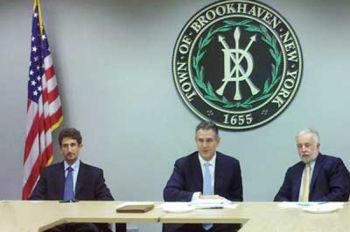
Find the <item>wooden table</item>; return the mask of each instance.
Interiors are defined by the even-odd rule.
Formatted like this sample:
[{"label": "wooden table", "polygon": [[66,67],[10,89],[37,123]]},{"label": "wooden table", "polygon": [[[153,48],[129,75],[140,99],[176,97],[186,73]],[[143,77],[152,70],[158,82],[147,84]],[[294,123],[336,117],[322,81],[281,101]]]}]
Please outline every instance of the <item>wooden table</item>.
[{"label": "wooden table", "polygon": [[155,209],[146,213],[116,213],[116,207],[124,202],[109,202],[85,201],[74,203],[60,203],[56,201],[0,201],[0,232],[33,232],[42,231],[60,224],[70,222],[133,223],[203,223],[207,222],[216,223],[243,223],[244,225],[240,232],[350,232],[350,203],[345,203],[344,208],[332,213],[326,214],[313,214],[302,212],[301,209],[281,209],[277,207],[277,203],[259,202],[247,202],[241,203],[236,209],[223,209],[197,210],[189,213],[179,214],[167,213],[157,208],[162,202],[156,203]]},{"label": "wooden table", "polygon": [[345,203],[344,208],[332,213],[322,214],[315,214],[303,212],[301,209],[282,209],[277,207],[278,203],[264,202],[244,202],[234,209],[227,209],[197,210],[189,213],[181,214],[166,214],[160,218],[160,223],[202,223],[206,222],[221,223],[244,223],[243,227],[238,232],[350,232],[350,203]]},{"label": "wooden table", "polygon": [[[104,223],[159,223],[159,218],[165,214],[165,212],[156,208],[155,209],[146,213],[117,213],[116,208],[124,202],[102,201],[84,201],[72,203],[61,203],[57,201],[2,201],[0,204],[0,232],[34,232],[43,231],[63,223],[75,222],[79,223],[83,222]],[[162,203],[156,203],[156,207],[160,204]]]}]

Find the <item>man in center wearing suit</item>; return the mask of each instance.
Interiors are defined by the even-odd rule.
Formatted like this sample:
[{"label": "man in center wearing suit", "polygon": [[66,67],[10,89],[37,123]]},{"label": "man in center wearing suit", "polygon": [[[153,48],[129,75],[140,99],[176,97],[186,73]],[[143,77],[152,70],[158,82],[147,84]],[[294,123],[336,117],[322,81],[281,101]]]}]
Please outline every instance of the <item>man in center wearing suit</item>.
[{"label": "man in center wearing suit", "polygon": [[[74,128],[66,128],[61,131],[58,138],[61,153],[64,158],[64,161],[56,164],[50,165],[42,171],[38,182],[29,199],[32,200],[63,200],[67,201],[86,200],[114,200],[105,182],[103,171],[97,167],[91,166],[80,161],[79,156],[81,150],[83,146],[82,141],[82,137],[79,131]],[[80,223],[68,223],[56,227],[48,231],[51,232],[87,232],[110,231],[108,224]],[[71,179],[71,181],[66,180]]]},{"label": "man in center wearing suit", "polygon": [[299,201],[303,202],[314,201],[348,201],[350,190],[350,177],[349,172],[340,158],[326,155],[320,153],[320,136],[315,130],[307,129],[299,132],[296,137],[297,148],[301,161],[288,169],[283,183],[279,191],[273,200],[278,201]]},{"label": "man in center wearing suit", "polygon": [[[164,200],[172,202],[178,201],[189,202],[199,199],[216,199],[225,198],[231,201],[243,201],[243,195],[241,171],[239,161],[233,157],[225,155],[215,150],[220,142],[219,132],[217,126],[211,122],[202,122],[197,126],[195,140],[198,151],[179,159],[175,163],[174,170],[163,191]],[[172,231],[181,232],[228,232],[237,231],[241,225],[233,224],[192,224],[178,225],[164,224],[163,231],[168,232]],[[205,183],[206,176],[210,175],[211,181],[209,185]]]}]

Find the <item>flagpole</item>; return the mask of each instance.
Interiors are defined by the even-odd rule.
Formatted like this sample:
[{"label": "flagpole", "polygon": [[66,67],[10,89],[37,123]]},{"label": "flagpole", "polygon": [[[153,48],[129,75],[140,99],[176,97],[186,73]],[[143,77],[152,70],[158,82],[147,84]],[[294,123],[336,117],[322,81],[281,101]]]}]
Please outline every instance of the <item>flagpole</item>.
[{"label": "flagpole", "polygon": [[40,0],[34,0],[34,10],[36,5],[37,7],[38,5],[39,22],[40,28],[40,33],[42,37],[43,34],[43,27],[42,16],[41,9]]}]

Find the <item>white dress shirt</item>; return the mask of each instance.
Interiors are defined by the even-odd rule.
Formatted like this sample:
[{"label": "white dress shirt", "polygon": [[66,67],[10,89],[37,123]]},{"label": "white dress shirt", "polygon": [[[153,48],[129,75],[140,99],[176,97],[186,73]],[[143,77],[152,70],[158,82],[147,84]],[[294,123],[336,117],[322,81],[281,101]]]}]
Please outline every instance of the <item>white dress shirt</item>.
[{"label": "white dress shirt", "polygon": [[[204,180],[204,164],[209,163],[209,170],[212,178],[212,182],[211,185],[214,193],[215,175],[214,177],[215,171],[216,153],[210,161],[207,161],[202,158],[198,152],[198,156],[201,168],[203,180]],[[198,200],[200,195],[201,195],[201,192],[195,192],[192,197],[192,201],[194,201]]]}]

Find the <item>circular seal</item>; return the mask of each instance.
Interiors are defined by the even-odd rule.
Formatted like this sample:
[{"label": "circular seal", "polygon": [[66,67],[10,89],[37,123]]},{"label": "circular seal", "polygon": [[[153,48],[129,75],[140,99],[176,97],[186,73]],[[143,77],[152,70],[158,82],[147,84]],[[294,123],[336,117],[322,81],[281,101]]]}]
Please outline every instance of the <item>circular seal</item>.
[{"label": "circular seal", "polygon": [[216,2],[205,7],[194,15],[186,24],[182,30],[176,42],[173,55],[172,68],[174,80],[178,91],[186,104],[196,115],[205,120],[213,120],[219,127],[232,130],[244,130],[256,128],[269,122],[282,113],[294,97],[301,81],[303,63],[300,45],[294,31],[287,21],[277,12],[267,5],[254,1],[245,1],[228,0]]}]

